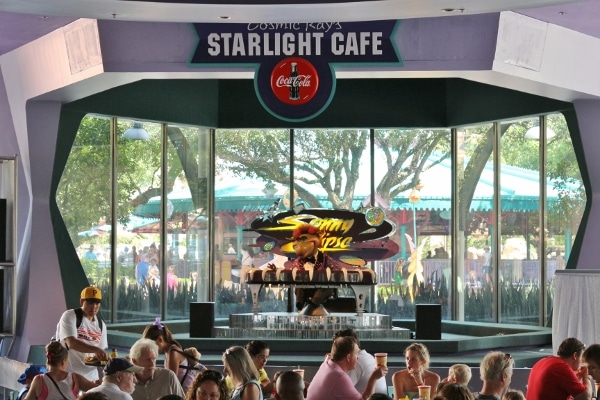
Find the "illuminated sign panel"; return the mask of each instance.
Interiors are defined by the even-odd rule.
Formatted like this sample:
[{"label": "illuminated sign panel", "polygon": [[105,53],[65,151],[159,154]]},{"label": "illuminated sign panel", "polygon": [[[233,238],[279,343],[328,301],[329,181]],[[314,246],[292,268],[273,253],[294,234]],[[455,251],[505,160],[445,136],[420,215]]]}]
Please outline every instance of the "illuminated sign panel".
[{"label": "illuminated sign panel", "polygon": [[272,114],[281,119],[291,121],[301,121],[313,118],[322,112],[330,102],[335,92],[335,79],[334,64],[386,64],[403,65],[394,44],[393,35],[398,21],[351,22],[289,23],[209,24],[194,24],[198,39],[198,45],[190,61],[191,65],[218,65],[229,67],[244,65],[256,65],[255,80],[255,91],[262,105]]}]

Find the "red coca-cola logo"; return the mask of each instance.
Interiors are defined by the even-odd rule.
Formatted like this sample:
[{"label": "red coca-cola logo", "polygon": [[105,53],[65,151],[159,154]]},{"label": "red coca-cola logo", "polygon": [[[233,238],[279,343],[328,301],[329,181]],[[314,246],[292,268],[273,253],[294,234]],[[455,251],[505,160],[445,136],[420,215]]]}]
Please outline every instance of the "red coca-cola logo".
[{"label": "red coca-cola logo", "polygon": [[313,65],[308,61],[304,59],[296,57],[290,57],[279,62],[274,68],[271,74],[271,88],[277,99],[286,104],[293,105],[301,105],[310,101],[315,95],[318,89],[319,81],[317,71]]}]

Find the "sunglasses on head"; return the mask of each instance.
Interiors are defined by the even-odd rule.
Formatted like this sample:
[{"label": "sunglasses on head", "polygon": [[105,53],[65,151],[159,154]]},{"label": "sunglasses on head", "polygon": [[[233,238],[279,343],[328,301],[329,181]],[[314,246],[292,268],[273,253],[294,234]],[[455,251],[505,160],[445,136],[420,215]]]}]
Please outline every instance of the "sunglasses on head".
[{"label": "sunglasses on head", "polygon": [[202,376],[216,381],[219,382],[223,379],[223,373],[222,375],[219,371],[213,370],[207,369],[209,370],[205,370],[202,374]]}]

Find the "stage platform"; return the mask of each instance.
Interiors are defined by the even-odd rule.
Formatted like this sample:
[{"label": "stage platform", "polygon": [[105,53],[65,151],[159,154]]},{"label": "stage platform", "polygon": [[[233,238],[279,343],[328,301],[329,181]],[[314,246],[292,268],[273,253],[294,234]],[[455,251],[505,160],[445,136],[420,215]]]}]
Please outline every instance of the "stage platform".
[{"label": "stage platform", "polygon": [[[431,352],[431,367],[446,367],[456,363],[464,363],[473,367],[478,366],[484,354],[492,350],[500,350],[511,354],[515,360],[515,367],[529,368],[538,360],[552,353],[552,332],[550,328],[519,325],[448,321],[442,321],[442,340],[419,340],[418,336],[413,339],[385,338],[361,339],[361,346],[371,353],[380,352],[388,352],[388,365],[398,367],[406,365],[402,351],[412,342],[420,342],[426,345]],[[291,365],[317,366],[322,362],[324,354],[330,351],[331,339],[315,339],[305,340],[270,338],[266,337],[262,339],[268,343],[271,351],[270,365]],[[246,338],[191,338],[189,334],[189,321],[170,321],[166,323],[174,333],[177,340],[185,347],[195,346],[202,354],[202,361],[207,364],[220,364],[222,352],[228,347],[234,345],[243,345],[252,339]],[[127,324],[109,324],[108,329],[108,341],[110,347],[116,347],[122,355],[126,353],[131,345],[139,338],[146,324],[129,323]],[[414,321],[393,320],[394,327],[408,329],[414,335]],[[224,325],[228,321],[216,321]]]}]

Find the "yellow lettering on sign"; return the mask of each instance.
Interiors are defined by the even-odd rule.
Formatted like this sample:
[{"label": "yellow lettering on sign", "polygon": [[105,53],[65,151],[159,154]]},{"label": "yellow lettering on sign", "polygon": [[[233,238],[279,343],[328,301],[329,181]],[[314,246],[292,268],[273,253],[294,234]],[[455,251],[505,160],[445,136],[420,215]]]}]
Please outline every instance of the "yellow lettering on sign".
[{"label": "yellow lettering on sign", "polygon": [[324,239],[322,245],[322,249],[347,249],[352,242],[352,237],[338,237],[332,236]]},{"label": "yellow lettering on sign", "polygon": [[354,220],[352,219],[347,220],[333,219],[314,219],[309,223],[319,228],[320,230],[328,232],[340,232],[343,234],[347,233],[354,224]]}]

